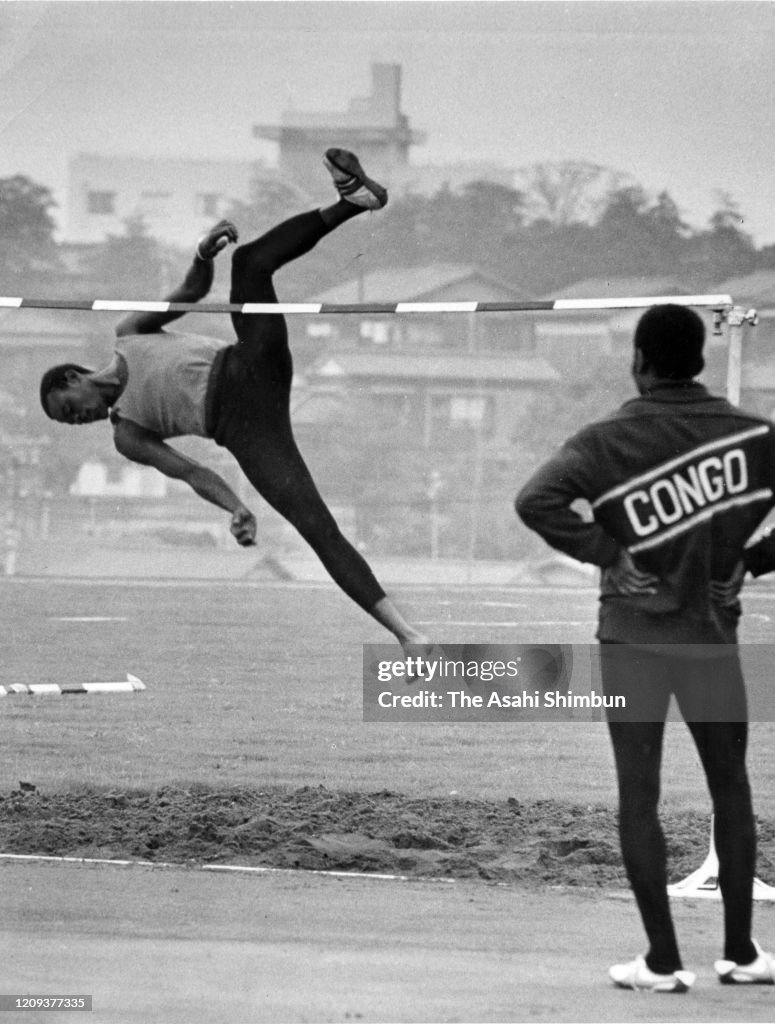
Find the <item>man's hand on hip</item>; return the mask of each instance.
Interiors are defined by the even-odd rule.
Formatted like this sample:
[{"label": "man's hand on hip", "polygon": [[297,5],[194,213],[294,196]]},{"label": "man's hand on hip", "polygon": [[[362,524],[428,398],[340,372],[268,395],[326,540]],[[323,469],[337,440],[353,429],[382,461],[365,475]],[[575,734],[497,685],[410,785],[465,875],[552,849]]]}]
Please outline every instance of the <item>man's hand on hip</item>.
[{"label": "man's hand on hip", "polygon": [[724,581],[710,581],[710,595],[713,602],[724,607],[729,607],[735,605],[741,591],[746,573],[745,565],[742,559],[736,565],[730,578]]},{"label": "man's hand on hip", "polygon": [[626,549],[622,548],[615,563],[605,570],[607,583],[613,586],[618,593],[629,596],[635,596],[656,593],[656,586],[659,581],[658,577],[643,571],[637,568],[631,555]]}]

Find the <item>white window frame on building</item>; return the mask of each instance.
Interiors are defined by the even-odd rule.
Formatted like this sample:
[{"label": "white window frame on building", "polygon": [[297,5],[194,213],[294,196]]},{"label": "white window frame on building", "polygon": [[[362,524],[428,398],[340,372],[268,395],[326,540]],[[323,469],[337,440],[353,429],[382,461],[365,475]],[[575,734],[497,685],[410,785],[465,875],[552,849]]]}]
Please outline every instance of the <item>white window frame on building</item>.
[{"label": "white window frame on building", "polygon": [[330,339],[334,334],[333,326],[330,322],[326,321],[311,320],[306,326],[306,334],[308,338],[321,338]]},{"label": "white window frame on building", "polygon": [[392,334],[392,324],[387,319],[380,319],[376,320],[361,320],[359,326],[359,340],[362,345],[373,345],[378,347],[389,344],[393,341]]}]

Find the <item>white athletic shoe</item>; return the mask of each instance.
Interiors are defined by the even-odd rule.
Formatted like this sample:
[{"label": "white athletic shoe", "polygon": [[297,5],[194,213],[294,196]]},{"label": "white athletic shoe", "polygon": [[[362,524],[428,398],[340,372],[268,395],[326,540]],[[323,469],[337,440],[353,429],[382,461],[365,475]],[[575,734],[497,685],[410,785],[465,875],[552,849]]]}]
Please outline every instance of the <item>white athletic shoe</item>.
[{"label": "white athletic shoe", "polygon": [[323,159],[324,164],[332,176],[336,188],[341,198],[357,206],[371,210],[380,209],[386,205],[388,198],[387,190],[365,174],[356,155],[347,150],[338,148],[328,148]]},{"label": "white athletic shoe", "polygon": [[692,986],[696,978],[694,973],[683,970],[678,970],[672,973],[664,974],[655,973],[648,968],[642,955],[638,955],[633,961],[612,966],[609,971],[610,979],[619,987],[629,989],[665,993],[687,993]]},{"label": "white athletic shoe", "polygon": [[722,984],[775,984],[775,957],[763,950],[756,940],[752,940],[758,956],[750,964],[740,965],[732,961],[721,959],[714,962],[714,967]]}]

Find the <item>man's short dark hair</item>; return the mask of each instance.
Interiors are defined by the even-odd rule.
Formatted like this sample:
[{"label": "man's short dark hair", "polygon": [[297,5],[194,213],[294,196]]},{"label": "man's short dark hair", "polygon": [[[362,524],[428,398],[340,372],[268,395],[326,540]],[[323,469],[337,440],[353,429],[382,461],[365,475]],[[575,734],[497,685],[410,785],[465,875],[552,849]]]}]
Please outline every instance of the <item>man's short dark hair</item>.
[{"label": "man's short dark hair", "polygon": [[700,316],[689,307],[669,303],[652,306],[642,315],[635,330],[634,345],[641,350],[648,365],[662,378],[678,380],[691,379],[698,375],[704,367],[703,349],[705,337],[705,325]]},{"label": "man's short dark hair", "polygon": [[83,374],[87,374],[93,371],[76,363],[63,363],[50,368],[42,375],[40,386],[40,399],[42,407],[48,417],[52,419],[48,406],[48,395],[53,391],[66,389],[68,385],[68,374],[71,370]]}]

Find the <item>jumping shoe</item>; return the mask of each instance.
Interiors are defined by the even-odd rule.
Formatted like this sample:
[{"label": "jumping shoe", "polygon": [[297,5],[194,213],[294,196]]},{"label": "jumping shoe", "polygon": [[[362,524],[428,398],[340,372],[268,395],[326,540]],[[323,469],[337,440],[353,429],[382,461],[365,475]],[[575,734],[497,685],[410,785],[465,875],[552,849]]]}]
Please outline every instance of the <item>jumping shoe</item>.
[{"label": "jumping shoe", "polygon": [[357,157],[350,151],[339,148],[328,148],[322,161],[332,176],[336,188],[341,198],[357,206],[370,210],[380,209],[386,205],[388,198],[387,190],[365,174]]}]

